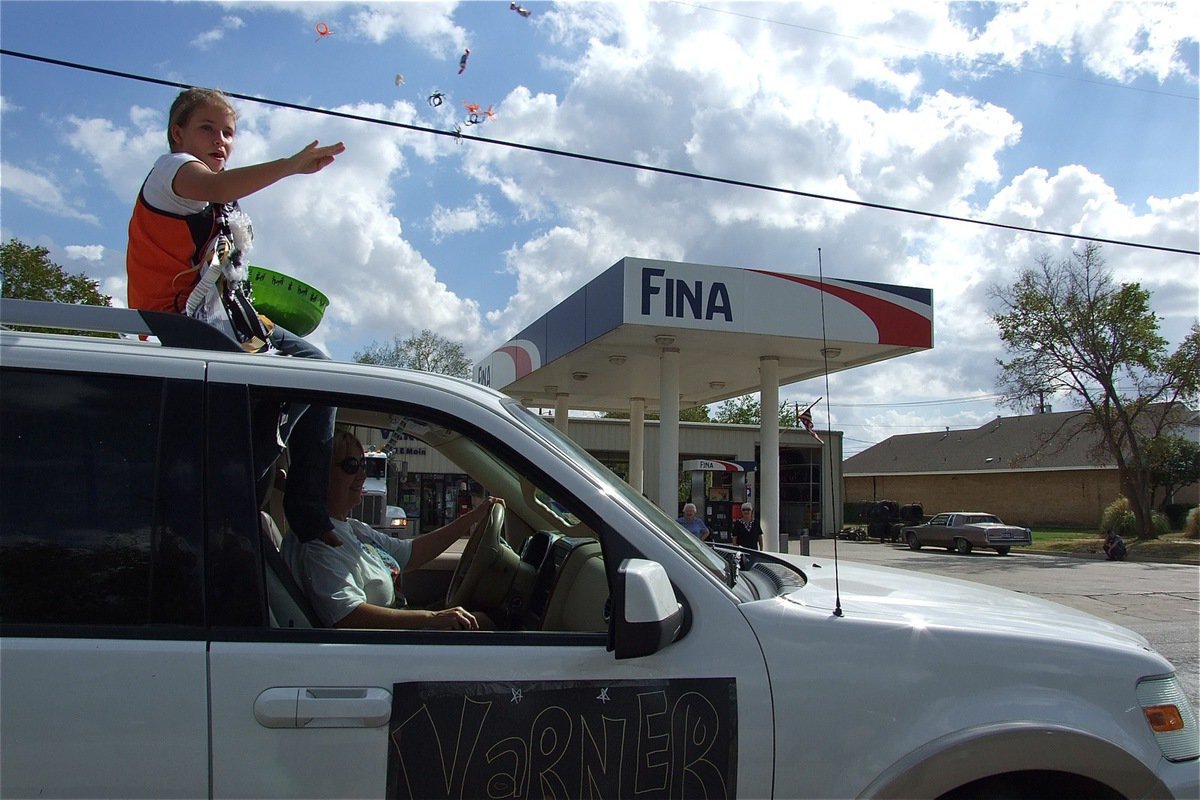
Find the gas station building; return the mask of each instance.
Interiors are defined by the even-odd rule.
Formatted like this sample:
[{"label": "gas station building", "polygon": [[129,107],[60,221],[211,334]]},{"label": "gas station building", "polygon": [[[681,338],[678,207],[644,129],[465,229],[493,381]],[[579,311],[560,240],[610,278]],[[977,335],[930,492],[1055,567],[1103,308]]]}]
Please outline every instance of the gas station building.
[{"label": "gas station building", "polygon": [[[841,528],[841,434],[779,425],[779,387],[933,347],[933,300],[931,289],[767,271],[625,257],[578,290],[476,364],[474,378],[535,408],[553,409],[554,424],[671,514],[678,514],[680,479],[690,484],[690,495],[716,534],[730,528],[745,499],[753,503],[763,524],[765,548],[777,550],[780,534],[832,534]],[[760,391],[763,418],[760,426],[679,423],[679,409],[709,404]],[[569,415],[571,411],[624,412],[628,421]],[[646,412],[657,412],[660,420],[646,420]]]}]

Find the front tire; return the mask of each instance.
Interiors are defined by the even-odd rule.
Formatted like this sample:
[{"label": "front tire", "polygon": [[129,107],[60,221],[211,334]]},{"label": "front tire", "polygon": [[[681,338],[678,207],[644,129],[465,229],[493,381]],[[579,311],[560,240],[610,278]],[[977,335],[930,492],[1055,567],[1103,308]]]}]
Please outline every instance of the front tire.
[{"label": "front tire", "polygon": [[1086,797],[1095,800],[1120,800],[1123,796],[1108,786],[1086,777],[1059,772],[1030,770],[1021,772],[983,778],[943,794],[936,800],[1028,800],[1032,798]]},{"label": "front tire", "polygon": [[963,538],[956,538],[954,544],[954,550],[958,553],[964,555],[970,554],[972,550],[972,546],[970,542]]},{"label": "front tire", "polygon": [[910,550],[919,551],[922,547],[920,542],[915,533],[909,532],[907,535],[907,543]]},{"label": "front tire", "polygon": [[1009,554],[1010,550],[1010,546],[1001,546],[995,548],[996,553],[1001,556],[1005,556]]}]

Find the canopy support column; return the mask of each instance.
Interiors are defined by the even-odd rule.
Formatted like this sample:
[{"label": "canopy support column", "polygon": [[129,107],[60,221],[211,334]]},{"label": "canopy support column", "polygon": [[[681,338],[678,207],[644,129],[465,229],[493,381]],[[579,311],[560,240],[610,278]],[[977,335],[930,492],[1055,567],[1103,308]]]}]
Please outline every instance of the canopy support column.
[{"label": "canopy support column", "polygon": [[639,492],[644,492],[645,410],[645,398],[641,397],[630,398],[630,443],[628,464],[629,468],[628,480],[632,488]]},{"label": "canopy support column", "polygon": [[765,551],[776,552],[780,551],[781,529],[779,447],[780,449],[778,358],[773,356],[760,357],[761,390],[760,431],[761,436],[760,453],[760,484],[758,488],[759,495],[757,505],[763,529],[763,545]]},{"label": "canopy support column", "polygon": [[558,392],[555,396],[555,412],[554,416],[556,428],[565,435],[568,435],[568,425],[569,407],[568,405],[569,393],[563,392]]},{"label": "canopy support column", "polygon": [[[660,370],[660,414],[659,437],[658,506],[672,517],[677,516],[678,498],[679,446],[679,420],[680,402],[679,397],[680,351],[678,347],[664,346],[662,350]],[[669,338],[673,342],[675,337],[660,337]]]}]

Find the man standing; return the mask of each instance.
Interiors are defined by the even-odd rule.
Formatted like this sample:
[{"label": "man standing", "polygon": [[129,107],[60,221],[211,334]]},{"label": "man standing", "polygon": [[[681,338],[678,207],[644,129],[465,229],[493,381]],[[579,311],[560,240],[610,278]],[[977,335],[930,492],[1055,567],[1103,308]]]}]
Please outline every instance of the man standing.
[{"label": "man standing", "polygon": [[710,535],[710,531],[702,520],[697,515],[697,508],[695,504],[688,502],[683,507],[683,515],[677,518],[677,522],[702,541],[707,541]]},{"label": "man standing", "polygon": [[762,530],[760,520],[754,516],[753,505],[747,501],[741,505],[742,517],[735,522],[733,528],[734,540],[737,545],[744,548],[762,550]]}]

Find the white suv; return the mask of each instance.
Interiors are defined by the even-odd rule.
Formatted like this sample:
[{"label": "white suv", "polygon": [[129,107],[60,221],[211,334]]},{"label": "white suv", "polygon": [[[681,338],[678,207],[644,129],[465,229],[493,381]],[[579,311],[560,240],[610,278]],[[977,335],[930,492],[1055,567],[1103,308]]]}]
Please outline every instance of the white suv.
[{"label": "white suv", "polygon": [[[0,330],[0,797],[821,797],[1195,797],[1199,794],[1197,721],[1170,664],[1135,633],[1054,604],[967,583],[843,563],[837,588],[832,564],[705,546],[561,434],[509,398],[477,385],[434,374],[239,352],[208,327],[171,314],[9,301],[0,302],[0,323],[150,335],[160,342]],[[469,558],[446,558],[405,579],[410,604],[431,606],[450,601],[485,610],[500,630],[486,632],[336,630],[317,626],[262,521],[279,504],[252,476],[254,427],[293,401],[336,406],[341,424],[403,432],[443,455],[506,505],[465,544]]]}]

